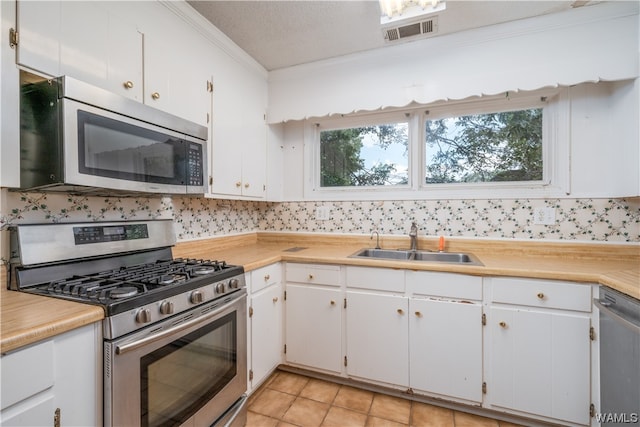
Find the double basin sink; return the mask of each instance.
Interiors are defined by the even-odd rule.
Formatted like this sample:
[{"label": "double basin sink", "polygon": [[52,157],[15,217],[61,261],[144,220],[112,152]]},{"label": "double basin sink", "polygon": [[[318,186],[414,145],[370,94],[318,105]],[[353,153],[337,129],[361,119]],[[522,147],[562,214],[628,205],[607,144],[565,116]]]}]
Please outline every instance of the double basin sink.
[{"label": "double basin sink", "polygon": [[379,259],[393,260],[430,262],[445,263],[467,265],[483,265],[474,255],[465,253],[441,252],[434,252],[417,250],[387,249],[381,249],[365,248],[353,254],[349,257],[356,258]]}]

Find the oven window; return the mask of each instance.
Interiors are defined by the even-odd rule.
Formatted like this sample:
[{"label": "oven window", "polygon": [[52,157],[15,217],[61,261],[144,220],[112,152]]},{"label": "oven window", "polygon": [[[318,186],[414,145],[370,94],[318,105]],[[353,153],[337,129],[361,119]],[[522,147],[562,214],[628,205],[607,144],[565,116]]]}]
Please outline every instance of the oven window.
[{"label": "oven window", "polygon": [[150,427],[161,426],[173,426],[181,424],[210,400],[237,375],[237,312],[233,312],[141,358],[140,378],[141,390],[141,425]]},{"label": "oven window", "polygon": [[78,139],[79,169],[81,173],[118,179],[166,184],[185,185],[186,161],[185,156],[186,144],[183,140],[166,134],[84,111],[78,109]]}]

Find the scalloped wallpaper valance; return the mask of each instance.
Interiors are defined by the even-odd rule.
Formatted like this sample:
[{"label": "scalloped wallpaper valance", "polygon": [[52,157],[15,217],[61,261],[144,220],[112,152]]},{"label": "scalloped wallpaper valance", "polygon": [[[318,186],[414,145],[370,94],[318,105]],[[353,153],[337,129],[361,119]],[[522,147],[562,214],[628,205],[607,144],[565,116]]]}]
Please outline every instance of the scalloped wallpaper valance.
[{"label": "scalloped wallpaper valance", "polygon": [[363,111],[374,111],[390,107],[403,107],[412,103],[427,104],[445,100],[457,100],[480,96],[592,82],[633,79],[639,77],[639,2],[609,2],[555,14],[497,25],[449,35],[427,39],[334,59],[272,71],[269,75],[269,94],[268,123],[275,123]]}]

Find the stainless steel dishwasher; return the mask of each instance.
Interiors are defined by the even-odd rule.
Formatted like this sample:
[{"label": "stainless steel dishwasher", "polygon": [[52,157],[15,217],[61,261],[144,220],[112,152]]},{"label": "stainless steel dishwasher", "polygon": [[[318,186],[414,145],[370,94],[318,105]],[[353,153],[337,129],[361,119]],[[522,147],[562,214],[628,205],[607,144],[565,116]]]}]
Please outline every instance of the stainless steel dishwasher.
[{"label": "stainless steel dishwasher", "polygon": [[597,416],[603,426],[619,426],[640,425],[640,301],[636,299],[606,287],[601,287],[599,299],[594,301],[599,310],[600,340],[600,412]]}]

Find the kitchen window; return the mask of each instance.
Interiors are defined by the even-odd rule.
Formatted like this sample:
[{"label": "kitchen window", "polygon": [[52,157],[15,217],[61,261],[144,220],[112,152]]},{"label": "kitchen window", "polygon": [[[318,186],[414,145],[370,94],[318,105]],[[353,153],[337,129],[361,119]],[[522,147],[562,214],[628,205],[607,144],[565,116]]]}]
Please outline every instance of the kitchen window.
[{"label": "kitchen window", "polygon": [[566,133],[566,104],[559,89],[528,93],[504,94],[472,101],[451,101],[387,113],[352,115],[318,121],[308,128],[307,137],[312,174],[307,176],[305,191],[309,199],[384,199],[510,197],[547,197],[564,193],[568,180],[568,137]]},{"label": "kitchen window", "polygon": [[543,164],[542,107],[522,110],[476,114],[425,120],[425,184],[453,183],[543,181]]},{"label": "kitchen window", "polygon": [[408,123],[406,121],[338,129],[319,130],[320,144],[320,187],[328,187],[396,186],[409,184],[408,158]]}]

